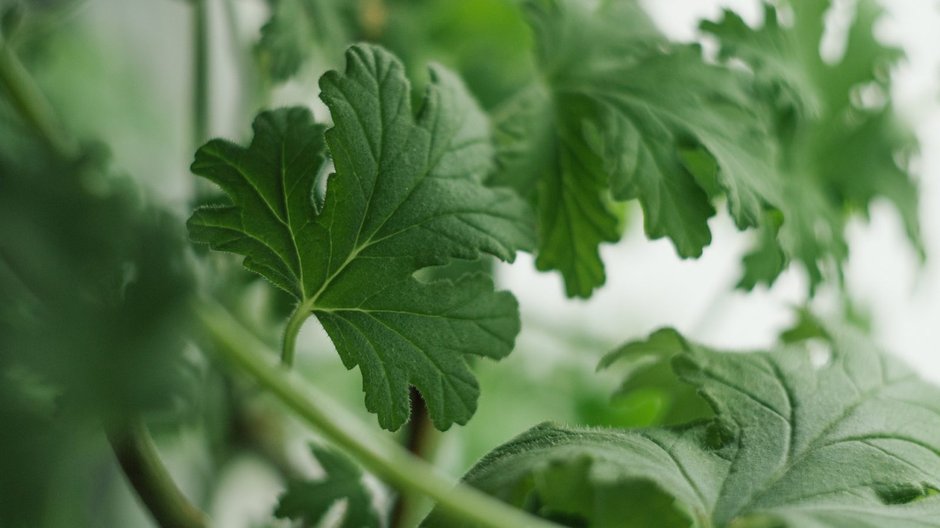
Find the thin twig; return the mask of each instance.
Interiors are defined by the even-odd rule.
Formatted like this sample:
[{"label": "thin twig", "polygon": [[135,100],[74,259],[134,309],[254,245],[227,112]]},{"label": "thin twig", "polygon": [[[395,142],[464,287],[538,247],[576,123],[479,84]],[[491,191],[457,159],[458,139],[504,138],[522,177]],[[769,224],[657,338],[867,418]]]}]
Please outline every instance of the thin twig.
[{"label": "thin twig", "polygon": [[204,528],[208,526],[207,518],[205,514],[193,506],[177,487],[163,465],[147,430],[142,424],[136,424],[125,429],[108,432],[108,439],[117,460],[129,483],[142,503],[151,514],[158,525],[164,528]]}]

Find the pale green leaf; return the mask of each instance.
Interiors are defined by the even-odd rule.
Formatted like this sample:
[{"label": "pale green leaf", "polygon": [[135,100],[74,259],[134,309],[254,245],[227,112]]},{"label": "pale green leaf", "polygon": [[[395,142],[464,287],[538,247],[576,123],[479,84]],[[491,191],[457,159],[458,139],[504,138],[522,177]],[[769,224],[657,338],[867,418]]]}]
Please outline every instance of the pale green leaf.
[{"label": "pale green leaf", "polygon": [[[510,503],[569,526],[614,527],[712,527],[877,528],[940,527],[940,389],[919,380],[909,368],[876,350],[865,337],[845,327],[830,325],[825,328],[831,355],[823,358],[819,349],[796,344],[772,352],[736,353],[712,351],[659,331],[648,343],[633,345],[635,350],[669,350],[682,345],[672,361],[677,377],[695,387],[716,413],[713,418],[673,427],[630,430],[580,429],[547,424],[536,427],[486,456],[465,478],[467,483]],[[430,526],[460,526],[437,512],[425,523]],[[623,359],[623,351],[610,360]]]},{"label": "pale green leaf", "polygon": [[888,70],[901,56],[899,50],[880,43],[874,36],[874,27],[882,12],[872,0],[858,2],[846,35],[846,52],[833,62],[824,60],[819,51],[826,27],[823,19],[832,2],[819,0],[792,0],[783,4],[792,10],[792,24],[782,24],[777,8],[766,5],[763,26],[752,29],[733,11],[726,11],[720,21],[702,23],[703,30],[719,39],[721,57],[742,61],[754,70],[757,89],[770,104],[770,110],[775,116],[777,141],[781,145],[782,221],[778,227],[763,229],[755,249],[745,258],[745,273],[740,285],[748,289],[759,283],[772,283],[791,259],[800,261],[809,275],[811,289],[828,277],[840,278],[842,265],[849,253],[844,233],[846,224],[853,214],[866,215],[871,203],[880,198],[891,201],[901,217],[913,246],[922,253],[916,188],[904,161],[918,146],[908,126],[901,123],[891,106]]}]

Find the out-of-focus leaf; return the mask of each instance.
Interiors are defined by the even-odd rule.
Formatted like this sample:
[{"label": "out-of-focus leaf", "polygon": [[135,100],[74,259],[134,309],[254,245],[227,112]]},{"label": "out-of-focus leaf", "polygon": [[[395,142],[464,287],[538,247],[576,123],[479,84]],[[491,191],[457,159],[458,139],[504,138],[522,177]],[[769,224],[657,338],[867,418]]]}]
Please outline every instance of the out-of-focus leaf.
[{"label": "out-of-focus leaf", "polygon": [[346,456],[329,449],[312,445],[311,448],[325,474],[322,479],[307,481],[297,481],[290,483],[286,492],[280,497],[275,513],[276,517],[303,521],[304,526],[317,526],[328,512],[339,502],[345,503],[343,518],[336,526],[340,528],[377,528],[381,525],[378,514],[372,504],[372,497],[363,483],[361,470]]},{"label": "out-of-focus leaf", "polygon": [[[0,104],[0,257],[0,385],[0,419],[4,424],[0,440],[0,525],[15,527],[61,526],[56,512],[70,511],[69,497],[55,495],[76,482],[75,474],[64,475],[88,454],[77,448],[89,443],[89,432],[103,426],[119,427],[126,419],[145,413],[178,413],[192,391],[192,365],[183,355],[188,332],[188,297],[193,285],[183,257],[186,245],[180,220],[144,202],[129,179],[113,175],[99,146],[86,146],[80,159],[65,162],[16,125],[5,104]],[[62,476],[62,487],[53,483]],[[73,516],[72,523],[86,523]]]},{"label": "out-of-focus leaf", "polygon": [[663,329],[651,334],[647,340],[627,343],[606,355],[599,364],[598,370],[611,369],[615,364],[622,369],[624,380],[614,395],[614,401],[640,397],[657,399],[658,407],[646,425],[674,425],[688,422],[711,415],[711,411],[705,402],[697,393],[695,388],[676,377],[671,364],[671,359],[689,347],[684,338],[673,329]]},{"label": "out-of-focus leaf", "polygon": [[271,13],[269,19],[261,29],[261,37],[254,49],[262,70],[274,81],[284,81],[296,74],[307,61],[318,55],[327,59],[326,63],[331,64],[338,59],[344,48],[353,40],[357,13],[356,6],[360,3],[343,0],[267,0]]},{"label": "out-of-focus leaf", "polygon": [[775,116],[777,141],[782,145],[781,167],[784,198],[779,202],[783,222],[765,227],[753,251],[745,259],[745,270],[740,286],[748,289],[760,283],[772,284],[790,259],[799,260],[807,271],[812,289],[830,273],[841,279],[841,267],[848,253],[844,232],[847,221],[854,215],[866,215],[872,201],[885,198],[894,205],[902,219],[914,249],[923,251],[919,233],[917,189],[904,161],[917,150],[917,143],[910,129],[899,121],[891,104],[889,69],[901,56],[900,51],[877,41],[873,29],[882,12],[873,0],[857,1],[854,17],[848,29],[845,53],[831,64],[821,57],[820,46],[826,28],[823,19],[831,4],[828,0],[791,0],[782,4],[792,11],[793,24],[782,24],[778,8],[766,5],[763,27],[751,28],[735,13],[727,10],[720,21],[702,23],[703,30],[719,39],[721,58],[741,60],[753,69],[760,98],[769,102]]},{"label": "out-of-focus leaf", "polygon": [[715,213],[712,203],[723,196],[736,223],[741,228],[761,225],[766,209],[781,199],[773,165],[776,152],[766,133],[766,123],[748,91],[748,78],[738,71],[705,63],[697,46],[671,45],[657,30],[636,2],[602,2],[597,6],[571,0],[526,1],[528,19],[534,30],[540,80],[500,108],[496,124],[500,166],[495,181],[513,186],[534,199],[538,210],[539,227],[538,268],[559,270],[565,279],[567,295],[586,297],[606,279],[597,246],[618,240],[621,227],[608,201],[637,199],[644,210],[645,230],[650,238],[670,237],[681,257],[698,257],[712,238],[706,221]]}]

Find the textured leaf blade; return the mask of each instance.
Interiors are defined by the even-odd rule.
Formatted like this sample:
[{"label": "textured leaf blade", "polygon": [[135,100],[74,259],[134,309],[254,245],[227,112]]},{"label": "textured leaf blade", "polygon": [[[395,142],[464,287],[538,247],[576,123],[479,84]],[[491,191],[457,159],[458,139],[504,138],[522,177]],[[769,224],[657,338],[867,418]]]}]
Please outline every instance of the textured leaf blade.
[{"label": "textured leaf blade", "polygon": [[[672,361],[677,377],[695,386],[716,413],[712,419],[675,427],[634,430],[574,429],[547,424],[539,426],[492,452],[465,476],[467,482],[506,501],[546,516],[597,526],[692,526],[940,527],[940,444],[940,390],[918,379],[905,365],[884,355],[854,330],[829,324],[825,332],[833,354],[823,363],[800,343],[772,352],[738,353],[718,352],[687,343]],[[619,502],[608,498],[625,485],[656,497],[663,494],[672,500],[661,500],[657,520],[642,516],[647,510],[628,495],[617,495]],[[623,359],[626,354],[663,345],[671,349],[677,342],[660,332],[647,343],[617,352],[610,361]],[[559,497],[559,490],[570,489],[574,480],[579,500]],[[431,516],[427,525],[446,525],[443,517]]]},{"label": "textured leaf blade", "polygon": [[[517,304],[510,294],[495,292],[490,278],[476,274],[453,281],[422,282],[413,275],[421,269],[458,259],[475,259],[486,253],[510,261],[517,249],[531,247],[533,235],[527,205],[510,190],[484,187],[481,180],[492,164],[487,122],[458,79],[443,68],[432,68],[433,82],[417,115],[411,110],[410,87],[400,62],[381,48],[357,45],[349,49],[345,73],[330,72],[321,79],[322,97],[333,115],[334,127],[325,132],[303,108],[261,113],[255,124],[255,138],[247,149],[216,139],[199,151],[192,170],[224,187],[233,204],[200,208],[189,221],[192,238],[216,248],[245,255],[245,266],[297,297],[300,312],[316,315],[330,334],[346,367],[362,370],[367,408],[377,413],[382,426],[394,430],[408,419],[408,386],[412,385],[422,392],[437,428],[466,422],[474,411],[479,389],[464,360],[467,353],[499,359],[510,352],[519,327]],[[320,205],[317,194],[328,152],[335,166]]]}]

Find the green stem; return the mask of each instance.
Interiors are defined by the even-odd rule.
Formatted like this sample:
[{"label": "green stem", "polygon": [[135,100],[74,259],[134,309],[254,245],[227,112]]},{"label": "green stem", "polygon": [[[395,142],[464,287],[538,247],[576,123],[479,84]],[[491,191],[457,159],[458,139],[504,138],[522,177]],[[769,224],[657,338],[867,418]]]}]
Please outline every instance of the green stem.
[{"label": "green stem", "polygon": [[300,303],[292,313],[286,325],[282,344],[281,363],[287,367],[291,367],[294,361],[297,337],[303,324],[310,315],[310,311],[304,303]]},{"label": "green stem", "polygon": [[[416,388],[410,387],[410,398],[411,418],[406,427],[403,446],[415,456],[424,460],[432,461],[435,430],[430,420],[426,403]],[[395,500],[391,512],[389,524],[390,528],[400,528],[411,525],[410,521],[419,514],[420,507],[423,503],[422,497],[416,497],[401,493]]]},{"label": "green stem", "polygon": [[192,34],[192,50],[193,54],[192,63],[192,77],[193,81],[192,96],[192,140],[194,145],[200,145],[208,139],[209,117],[209,69],[208,58],[209,54],[208,23],[208,5],[206,0],[192,0],[193,7]]},{"label": "green stem", "polygon": [[157,524],[164,528],[205,528],[209,525],[205,514],[193,506],[177,487],[163,465],[146,429],[141,423],[120,431],[112,431],[108,433],[108,438],[119,464],[127,479],[143,504],[150,512]]},{"label": "green stem", "polygon": [[557,526],[511,507],[472,488],[455,483],[426,462],[414,456],[389,438],[377,435],[354,418],[325,395],[308,386],[302,386],[298,380],[288,372],[273,366],[263,359],[267,355],[260,352],[266,347],[239,324],[222,308],[216,305],[201,304],[196,307],[196,313],[210,336],[218,345],[219,352],[226,360],[251,377],[266,390],[331,441],[353,455],[370,471],[397,487],[400,491],[418,493],[428,496],[437,502],[438,507],[456,519],[464,520],[475,526],[494,528],[548,528]]},{"label": "green stem", "polygon": [[46,141],[53,150],[65,159],[72,159],[78,154],[78,147],[67,135],[58,121],[50,104],[36,83],[10,46],[4,41],[0,39],[0,82],[9,95],[10,102],[19,115]]}]

